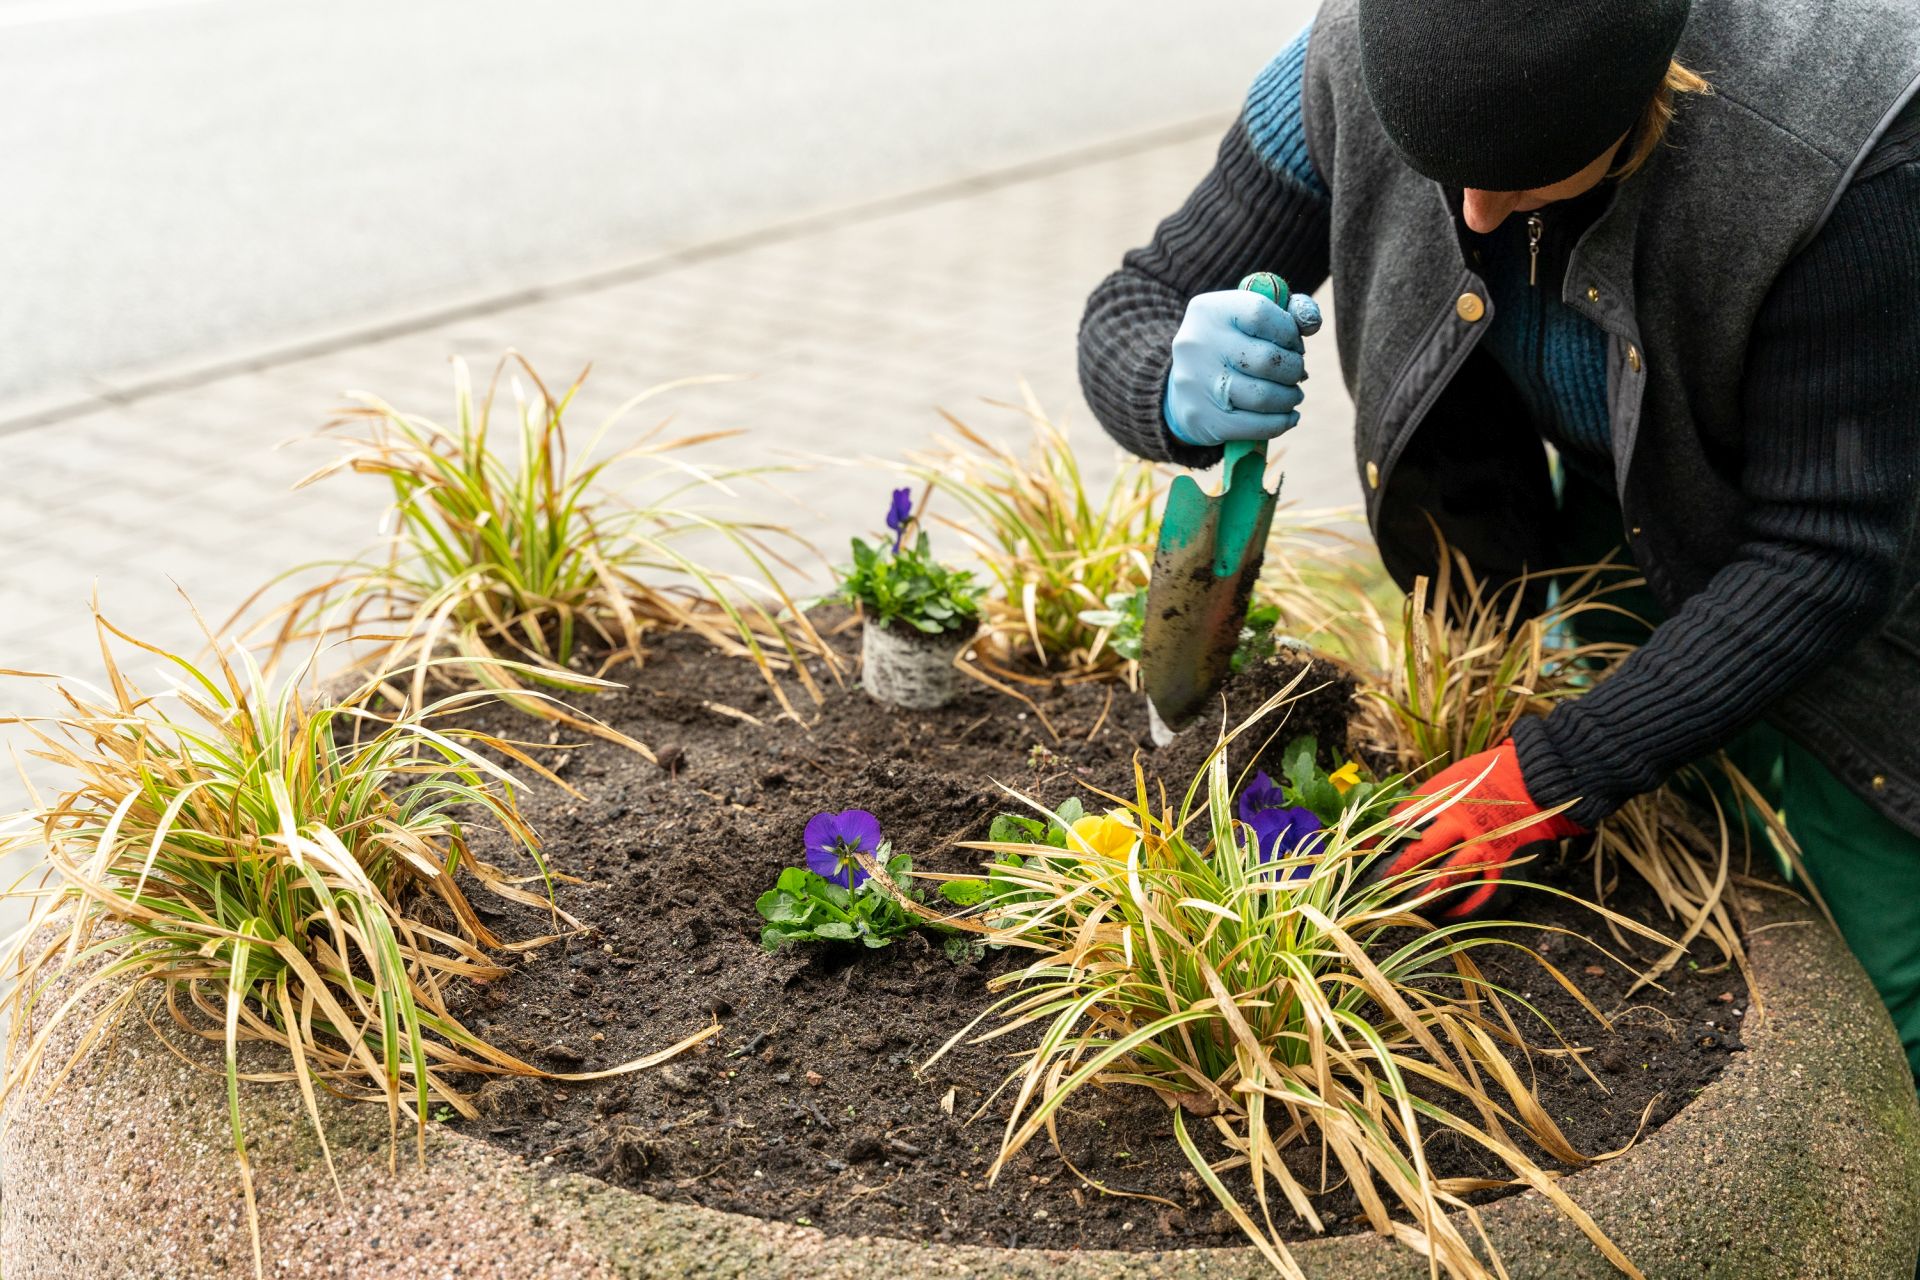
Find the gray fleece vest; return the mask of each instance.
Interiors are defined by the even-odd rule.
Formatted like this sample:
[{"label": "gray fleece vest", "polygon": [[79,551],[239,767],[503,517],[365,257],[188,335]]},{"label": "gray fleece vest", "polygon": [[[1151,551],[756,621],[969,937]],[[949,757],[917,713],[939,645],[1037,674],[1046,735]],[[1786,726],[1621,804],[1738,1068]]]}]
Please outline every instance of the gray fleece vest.
[{"label": "gray fleece vest", "polygon": [[[1651,587],[1670,611],[1736,556],[1745,501],[1727,457],[1739,455],[1743,366],[1756,314],[1781,268],[1816,235],[1875,142],[1920,87],[1920,4],[1913,0],[1696,0],[1677,57],[1711,81],[1711,96],[1684,96],[1668,140],[1645,169],[1625,183],[1573,252],[1562,296],[1609,335],[1608,392],[1614,462],[1626,538]],[[1453,430],[1458,444],[1441,453],[1416,439],[1493,316],[1485,285],[1470,268],[1445,193],[1399,160],[1366,99],[1360,76],[1354,0],[1328,0],[1312,27],[1304,84],[1309,149],[1333,193],[1331,258],[1343,374],[1357,405],[1357,461],[1387,566],[1404,579],[1413,564],[1396,533],[1426,519],[1416,510],[1447,504],[1446,533],[1469,552],[1522,554],[1548,513],[1545,467],[1474,472],[1473,432],[1507,430],[1495,422]],[[1778,705],[1769,716],[1889,816],[1920,832],[1920,563],[1909,531],[1894,611],[1883,627]]]}]

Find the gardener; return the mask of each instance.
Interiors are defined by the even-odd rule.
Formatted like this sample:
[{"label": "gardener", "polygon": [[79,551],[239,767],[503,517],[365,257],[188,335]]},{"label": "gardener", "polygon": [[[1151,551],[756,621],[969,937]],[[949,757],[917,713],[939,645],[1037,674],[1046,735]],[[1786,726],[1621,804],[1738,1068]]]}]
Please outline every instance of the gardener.
[{"label": "gardener", "polygon": [[[1611,678],[1427,784],[1477,783],[1475,803],[1453,805],[1394,860],[1401,867],[1442,856],[1466,873],[1458,913],[1484,904],[1507,861],[1530,842],[1580,833],[1689,762],[1726,747],[1782,810],[1819,888],[1890,1009],[1920,1073],[1920,559],[1913,548],[1920,427],[1920,4],[1912,0],[1329,0],[1312,25],[1264,70],[1200,187],[1090,298],[1079,341],[1084,390],[1109,433],[1138,455],[1199,467],[1217,460],[1223,440],[1273,438],[1297,424],[1307,303],[1290,310],[1232,286],[1247,271],[1274,270],[1304,291],[1330,278],[1338,295],[1340,363],[1356,403],[1356,459],[1382,560],[1402,586],[1435,568],[1434,527],[1486,579],[1596,560],[1616,547],[1646,576],[1656,629]],[[1503,837],[1461,842],[1571,801],[1571,808]]]}]

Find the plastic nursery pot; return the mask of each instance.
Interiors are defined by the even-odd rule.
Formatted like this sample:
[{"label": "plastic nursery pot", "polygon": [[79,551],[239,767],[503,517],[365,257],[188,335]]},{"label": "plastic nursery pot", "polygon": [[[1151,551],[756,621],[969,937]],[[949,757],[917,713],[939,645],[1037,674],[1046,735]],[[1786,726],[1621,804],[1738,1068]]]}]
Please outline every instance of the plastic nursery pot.
[{"label": "plastic nursery pot", "polygon": [[928,634],[903,624],[886,627],[867,620],[862,627],[862,687],[877,700],[903,708],[921,710],[938,708],[951,701],[958,691],[960,677],[954,662],[976,634],[977,622],[957,630]]}]

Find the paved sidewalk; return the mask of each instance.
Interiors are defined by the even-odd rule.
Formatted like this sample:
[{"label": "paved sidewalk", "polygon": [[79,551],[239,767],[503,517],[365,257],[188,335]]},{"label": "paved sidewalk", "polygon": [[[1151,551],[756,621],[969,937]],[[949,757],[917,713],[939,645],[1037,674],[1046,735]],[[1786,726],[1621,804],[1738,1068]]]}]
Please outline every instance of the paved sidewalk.
[{"label": "paved sidewalk", "polygon": [[[991,431],[1021,431],[1015,415],[981,405],[982,397],[1016,400],[1022,376],[1094,459],[1112,454],[1081,400],[1074,371],[1075,331],[1087,290],[1182,199],[1209,164],[1224,120],[1199,123],[952,187],[823,216],[422,321],[389,321],[283,353],[241,357],[210,370],[176,369],[114,384],[105,398],[79,405],[0,406],[0,535],[8,552],[0,572],[0,666],[89,675],[99,668],[85,602],[93,587],[118,625],[159,642],[191,646],[194,629],[171,584],[176,580],[214,623],[272,574],[304,561],[352,553],[374,540],[385,496],[368,477],[340,477],[292,495],[287,486],[331,454],[313,442],[274,448],[319,426],[349,387],[375,392],[404,409],[440,419],[450,408],[448,357],[463,354],[481,379],[506,347],[523,350],[552,385],[593,361],[583,419],[650,384],[697,373],[749,373],[752,382],[680,390],[665,402],[682,428],[747,427],[751,434],[716,448],[716,460],[738,462],[796,454],[896,457],[938,433],[937,405]],[[1328,334],[1301,428],[1290,436],[1289,494],[1314,507],[1358,501],[1350,456],[1351,408],[1339,386]],[[808,511],[763,513],[801,527],[834,557],[848,535],[877,523],[888,479],[827,468],[783,485]],[[0,785],[0,812],[18,793],[10,774]],[[22,706],[17,687],[0,696],[0,706]]]}]

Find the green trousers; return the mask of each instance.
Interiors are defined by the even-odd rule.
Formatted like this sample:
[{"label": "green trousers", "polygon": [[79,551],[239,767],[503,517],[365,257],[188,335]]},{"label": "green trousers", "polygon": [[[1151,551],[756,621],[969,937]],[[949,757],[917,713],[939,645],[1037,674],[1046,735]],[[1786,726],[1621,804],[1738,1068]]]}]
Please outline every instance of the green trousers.
[{"label": "green trousers", "polygon": [[[1763,720],[1740,734],[1724,749],[1780,813],[1800,849],[1806,870],[1889,1011],[1920,1088],[1920,838],[1884,816],[1797,743]],[[1621,516],[1610,492],[1594,481],[1568,471],[1561,482],[1561,564],[1595,564],[1611,548],[1620,562],[1630,563],[1621,547]],[[1594,615],[1592,626],[1582,619],[1582,639],[1644,641],[1649,629],[1612,615]],[[1644,587],[1612,597],[1619,604],[1656,625],[1663,615],[1651,592]]]},{"label": "green trousers", "polygon": [[1753,779],[1783,818],[1799,847],[1808,874],[1829,908],[1838,927],[1886,1005],[1903,1042],[1909,1064],[1920,1083],[1920,839],[1888,819],[1846,785],[1809,752],[1764,722],[1744,732],[1726,749],[1737,765]]}]

